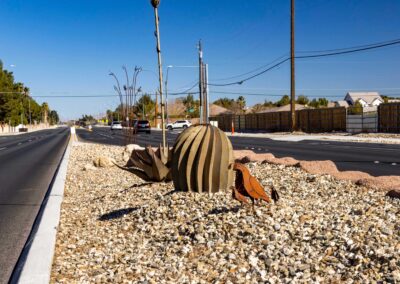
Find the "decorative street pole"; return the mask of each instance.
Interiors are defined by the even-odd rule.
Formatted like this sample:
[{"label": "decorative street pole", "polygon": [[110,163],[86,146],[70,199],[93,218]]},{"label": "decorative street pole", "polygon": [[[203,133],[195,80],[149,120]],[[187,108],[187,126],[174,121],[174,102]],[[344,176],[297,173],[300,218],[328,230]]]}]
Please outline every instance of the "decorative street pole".
[{"label": "decorative street pole", "polygon": [[169,150],[167,149],[166,148],[166,141],[165,124],[164,120],[165,120],[164,114],[165,112],[165,108],[163,96],[163,84],[162,67],[161,54],[160,43],[159,22],[158,11],[158,7],[160,3],[160,0],[151,0],[150,2],[154,9],[155,21],[156,28],[157,48],[158,59],[159,79],[159,88],[161,104],[161,116],[162,138],[162,145],[165,153]]}]

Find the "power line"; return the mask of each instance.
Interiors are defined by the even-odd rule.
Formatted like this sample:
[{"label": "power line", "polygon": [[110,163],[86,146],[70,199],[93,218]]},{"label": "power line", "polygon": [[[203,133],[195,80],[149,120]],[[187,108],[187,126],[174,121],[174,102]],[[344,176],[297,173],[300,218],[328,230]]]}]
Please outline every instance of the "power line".
[{"label": "power line", "polygon": [[290,57],[287,58],[270,67],[262,71],[244,79],[239,81],[229,83],[221,84],[216,84],[210,83],[207,85],[212,86],[226,86],[235,85],[239,84],[240,85],[247,81],[259,76],[281,65],[290,59]]},{"label": "power line", "polygon": [[[296,56],[293,58],[300,59],[314,58],[323,57],[334,56],[338,55],[354,53],[369,50],[381,48],[389,46],[396,45],[400,44],[400,39],[395,39],[395,40],[367,45],[353,48],[349,48],[337,49],[339,51],[320,51],[314,52],[320,54],[304,55]],[[291,57],[287,57],[276,64],[264,70],[253,75],[238,81],[227,83],[222,84],[210,83],[207,85],[214,86],[221,86],[240,85],[247,81],[259,76],[283,64],[287,61],[291,59]],[[241,77],[250,72],[248,72],[234,77]]]},{"label": "power line", "polygon": [[358,52],[375,49],[389,46],[394,45],[400,44],[400,39],[387,43],[378,44],[374,45],[371,45],[367,47],[362,47],[350,50],[346,50],[333,52],[321,53],[323,54],[309,55],[297,56],[294,58],[298,59],[311,58],[322,57],[338,55],[353,53]]},{"label": "power line", "polygon": [[[176,95],[185,94],[189,92],[199,84],[198,80],[195,84],[188,89],[184,91],[180,92],[170,93],[167,95]],[[191,93],[193,93],[192,91]]]},{"label": "power line", "polygon": [[214,79],[213,81],[223,81],[227,80],[241,77],[255,72],[268,66],[269,66],[279,60],[288,56],[288,53],[286,53],[272,61],[257,68],[242,74],[234,76],[223,78]]},{"label": "power line", "polygon": [[[276,94],[258,93],[252,93],[238,92],[234,92],[214,91],[210,91],[211,94],[219,94],[234,95],[253,96],[263,96],[270,97],[268,96],[275,97],[281,97],[284,95],[280,94]],[[316,98],[330,98],[328,97],[336,98],[343,97],[343,95],[304,95],[305,97]],[[395,96],[393,97],[400,96],[400,95],[390,94],[381,94],[381,96]]]},{"label": "power line", "polygon": [[399,41],[400,39],[394,39],[392,40],[369,44],[343,48],[332,49],[322,50],[316,50],[300,51],[296,52],[299,53],[319,53],[334,52],[347,50],[352,49],[358,49],[368,47],[370,47],[383,44],[390,44]]}]

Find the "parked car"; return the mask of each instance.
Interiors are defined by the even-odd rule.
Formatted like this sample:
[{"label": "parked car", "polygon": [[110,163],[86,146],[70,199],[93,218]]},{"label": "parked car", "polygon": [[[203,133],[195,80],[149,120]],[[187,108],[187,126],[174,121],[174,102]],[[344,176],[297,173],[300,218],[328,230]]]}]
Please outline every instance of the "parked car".
[{"label": "parked car", "polygon": [[150,122],[147,120],[138,120],[136,121],[135,121],[133,126],[134,128],[134,132],[136,133],[141,132],[145,132],[149,134],[151,133],[151,129]]},{"label": "parked car", "polygon": [[120,122],[119,121],[115,121],[111,123],[111,130],[122,130],[122,126]]},{"label": "parked car", "polygon": [[169,130],[177,129],[181,128],[185,129],[191,126],[192,125],[190,121],[188,120],[179,120],[172,123],[170,123],[166,125],[166,128]]}]

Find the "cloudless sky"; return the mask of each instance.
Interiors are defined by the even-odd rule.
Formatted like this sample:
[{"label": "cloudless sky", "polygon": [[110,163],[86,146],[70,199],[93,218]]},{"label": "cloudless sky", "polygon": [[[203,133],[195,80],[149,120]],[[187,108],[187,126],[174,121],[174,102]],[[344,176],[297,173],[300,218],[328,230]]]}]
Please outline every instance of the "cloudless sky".
[{"label": "cloudless sky", "polygon": [[[14,72],[15,78],[30,87],[33,96],[114,95],[114,79],[108,75],[109,71],[116,73],[122,83],[126,81],[121,66],[126,64],[131,74],[135,65],[151,71],[142,72],[138,78],[138,83],[144,91],[153,93],[157,88],[157,59],[155,46],[153,10],[148,0],[0,0],[0,17],[1,33],[0,56],[5,68]],[[273,61],[280,56],[290,54],[290,0],[162,0],[159,9],[162,57],[165,71],[167,65],[198,65],[198,56],[196,46],[198,40],[202,38],[205,62],[209,64],[209,82],[224,83],[239,79],[219,80],[247,72]],[[296,51],[322,50],[356,46],[400,38],[400,0],[296,0]],[[400,94],[400,45],[355,54],[308,60],[296,60],[296,95],[327,96],[332,100],[342,99],[349,90],[378,91],[383,94]],[[212,91],[262,93],[271,96],[246,96],[248,106],[266,100],[277,100],[281,95],[290,93],[290,64],[286,63],[280,67],[242,85],[210,88],[211,100],[225,96],[235,98],[239,95],[217,94]],[[48,101],[52,109],[56,109],[64,119],[77,118],[85,113],[97,115],[117,106],[119,100],[117,96],[96,98],[37,98],[38,102]],[[168,92],[178,92],[188,89],[198,81],[197,68],[170,68],[169,73]]]}]

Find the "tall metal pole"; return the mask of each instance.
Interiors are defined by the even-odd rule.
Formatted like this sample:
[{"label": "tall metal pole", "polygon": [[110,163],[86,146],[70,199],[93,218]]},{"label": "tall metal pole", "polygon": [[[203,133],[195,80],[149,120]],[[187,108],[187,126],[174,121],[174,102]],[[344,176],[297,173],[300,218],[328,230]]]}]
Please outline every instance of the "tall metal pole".
[{"label": "tall metal pole", "polygon": [[200,123],[203,123],[203,70],[202,55],[203,57],[202,50],[201,41],[200,39],[198,44],[199,56],[199,92],[200,110]]},{"label": "tall metal pole", "polygon": [[168,78],[169,70],[172,66],[170,65],[168,66],[167,67],[167,71],[165,83],[165,90],[166,106],[166,114],[167,124],[169,123],[168,106]]},{"label": "tall metal pole", "polygon": [[159,77],[159,87],[161,102],[161,113],[162,135],[162,143],[165,154],[167,153],[166,144],[165,121],[164,113],[165,111],[164,106],[165,108],[163,97],[163,86],[162,81],[163,83],[162,68],[161,52],[160,43],[160,36],[159,27],[158,6],[160,1],[158,0],[151,0],[151,3],[154,9],[155,18],[156,32],[157,42],[157,46]]},{"label": "tall metal pole", "polygon": [[291,0],[291,132],[295,131],[296,127],[296,122],[295,103],[295,34],[294,36],[295,28],[295,0]]},{"label": "tall metal pole", "polygon": [[208,64],[205,64],[205,83],[206,99],[206,123],[209,123],[209,94],[208,77]]}]

